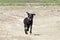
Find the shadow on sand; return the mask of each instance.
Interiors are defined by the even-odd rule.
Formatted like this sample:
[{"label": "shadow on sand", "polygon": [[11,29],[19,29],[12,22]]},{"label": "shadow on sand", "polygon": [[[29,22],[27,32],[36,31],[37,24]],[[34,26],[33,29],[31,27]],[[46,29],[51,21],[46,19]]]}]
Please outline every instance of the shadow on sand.
[{"label": "shadow on sand", "polygon": [[40,36],[40,34],[36,33],[37,34],[32,34],[35,36]]}]

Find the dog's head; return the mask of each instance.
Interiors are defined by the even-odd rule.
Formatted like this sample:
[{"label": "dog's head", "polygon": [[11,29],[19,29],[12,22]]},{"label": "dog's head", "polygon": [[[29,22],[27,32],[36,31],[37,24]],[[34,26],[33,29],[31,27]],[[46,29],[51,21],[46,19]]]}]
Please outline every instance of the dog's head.
[{"label": "dog's head", "polygon": [[36,14],[33,14],[26,12],[29,18],[33,18]]}]

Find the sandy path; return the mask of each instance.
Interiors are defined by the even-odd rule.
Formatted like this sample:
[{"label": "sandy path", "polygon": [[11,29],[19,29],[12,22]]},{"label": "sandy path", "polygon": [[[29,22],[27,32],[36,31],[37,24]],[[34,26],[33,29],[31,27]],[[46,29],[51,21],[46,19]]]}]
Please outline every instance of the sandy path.
[{"label": "sandy path", "polygon": [[[0,40],[60,40],[60,6],[44,6],[46,7],[40,6],[0,6]],[[32,35],[28,34],[30,35],[25,35],[24,32],[23,28],[24,30],[23,23],[23,19],[27,16],[25,12],[27,11],[33,13],[37,14],[36,15],[34,18],[33,31]]]}]

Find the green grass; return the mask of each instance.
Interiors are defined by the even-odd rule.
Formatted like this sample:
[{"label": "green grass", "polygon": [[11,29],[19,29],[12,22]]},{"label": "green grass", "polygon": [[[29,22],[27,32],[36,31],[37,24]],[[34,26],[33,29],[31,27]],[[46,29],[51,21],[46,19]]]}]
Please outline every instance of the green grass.
[{"label": "green grass", "polygon": [[0,6],[24,6],[28,5],[33,6],[47,6],[52,5],[52,6],[56,5],[60,5],[60,3],[0,3]]},{"label": "green grass", "polygon": [[5,3],[0,3],[0,6],[25,6],[27,4],[25,3],[10,3],[6,2],[8,3],[3,2]]},{"label": "green grass", "polygon": [[16,0],[0,0],[0,6],[24,6],[28,5],[35,6],[45,6],[54,5],[52,6],[56,5],[60,5],[60,0],[45,0],[38,2],[26,2],[23,0],[21,3],[21,0],[20,1],[18,0],[14,1]]}]

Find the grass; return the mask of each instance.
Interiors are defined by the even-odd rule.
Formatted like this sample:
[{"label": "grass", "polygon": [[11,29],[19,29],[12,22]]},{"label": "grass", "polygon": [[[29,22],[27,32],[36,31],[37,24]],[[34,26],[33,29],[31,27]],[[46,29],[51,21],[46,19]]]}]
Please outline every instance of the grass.
[{"label": "grass", "polygon": [[52,5],[52,6],[56,5],[60,5],[60,0],[44,0],[40,2],[24,2],[25,1],[23,0],[23,2],[18,1],[20,0],[14,0],[16,1],[12,0],[0,0],[0,6],[24,6],[28,5],[35,6],[45,6]]},{"label": "grass", "polygon": [[33,6],[47,6],[52,5],[52,6],[56,5],[60,5],[60,3],[10,3],[6,2],[8,3],[0,3],[0,6],[24,6],[28,5]]},{"label": "grass", "polygon": [[18,3],[12,2],[14,3],[8,2],[0,2],[0,6],[25,6],[27,4],[25,3]]}]

